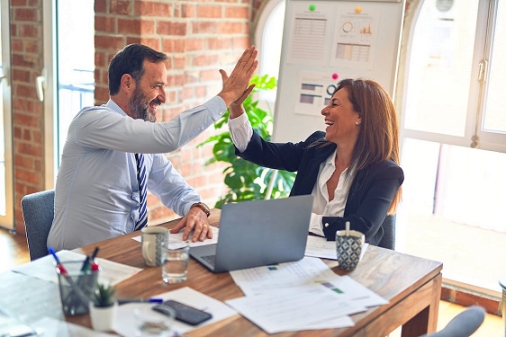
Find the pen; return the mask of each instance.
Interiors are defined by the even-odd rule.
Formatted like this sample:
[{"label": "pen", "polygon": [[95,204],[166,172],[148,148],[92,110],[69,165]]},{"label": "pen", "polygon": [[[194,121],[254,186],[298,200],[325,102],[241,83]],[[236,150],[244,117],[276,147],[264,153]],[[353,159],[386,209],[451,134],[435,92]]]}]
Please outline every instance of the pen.
[{"label": "pen", "polygon": [[99,247],[95,247],[95,248],[92,254],[90,259],[92,260],[90,261],[94,261],[94,260],[98,253],[99,249]]},{"label": "pen", "polygon": [[83,263],[81,270],[81,272],[87,271],[88,267],[89,267],[90,257],[88,256],[87,255]]},{"label": "pen", "polygon": [[140,299],[132,298],[120,298],[118,299],[117,300],[118,304],[135,303],[163,303],[163,299],[159,298]]},{"label": "pen", "polygon": [[56,254],[56,253],[53,247],[49,247],[48,249],[49,253],[53,256],[57,264],[58,269],[60,272],[68,282],[70,285],[72,289],[79,298],[85,303],[89,302],[89,298],[86,296],[76,284],[72,278],[68,273],[66,269],[61,262]]},{"label": "pen", "polygon": [[99,266],[98,265],[95,261],[95,257],[97,256],[99,249],[99,247],[95,247],[95,248],[90,258],[91,267],[91,271],[95,272],[99,270]]}]

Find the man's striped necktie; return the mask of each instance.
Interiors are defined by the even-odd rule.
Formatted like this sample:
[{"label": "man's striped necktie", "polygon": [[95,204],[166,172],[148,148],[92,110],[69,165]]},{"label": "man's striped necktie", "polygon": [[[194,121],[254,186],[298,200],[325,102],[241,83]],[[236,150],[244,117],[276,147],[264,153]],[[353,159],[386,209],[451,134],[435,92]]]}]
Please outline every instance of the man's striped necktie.
[{"label": "man's striped necktie", "polygon": [[147,225],[148,216],[147,211],[147,188],[146,175],[146,171],[144,163],[144,158],[143,154],[137,154],[136,152],[135,156],[137,163],[137,175],[139,186],[140,203],[139,212],[139,218],[135,226],[135,230],[139,230],[143,228]]}]

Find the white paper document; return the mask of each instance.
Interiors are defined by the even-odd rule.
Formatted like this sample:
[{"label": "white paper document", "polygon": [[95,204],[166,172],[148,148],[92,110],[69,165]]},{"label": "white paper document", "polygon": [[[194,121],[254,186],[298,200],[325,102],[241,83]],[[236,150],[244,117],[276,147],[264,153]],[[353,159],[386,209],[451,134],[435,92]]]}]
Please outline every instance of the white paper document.
[{"label": "white paper document", "polygon": [[[58,284],[58,280],[53,257],[51,254],[46,256],[31,262],[20,265],[12,268],[13,271],[41,279]],[[104,283],[109,283],[114,285],[134,275],[143,269],[110,261],[100,258],[95,259],[100,268],[99,282]],[[74,261],[84,261],[86,257],[85,255],[71,251],[65,250],[60,250],[56,254],[62,263]]]},{"label": "white paper document", "polygon": [[[210,226],[211,229],[213,233],[213,237],[211,239],[207,239],[203,241],[192,242],[191,239],[193,235],[193,230],[191,233],[188,239],[190,243],[190,247],[200,246],[205,245],[216,244],[218,240],[219,230],[219,228],[212,226]],[[169,240],[170,242],[177,241],[183,241],[183,232],[185,231],[179,231],[181,232],[175,234],[169,233]],[[141,242],[141,237],[140,235],[132,238],[136,241]]]},{"label": "white paper document", "polygon": [[302,260],[274,265],[240,270],[229,272],[235,282],[246,295],[246,297],[230,300],[226,302],[247,318],[269,333],[315,329],[336,328],[352,326],[353,322],[347,315],[365,311],[367,307],[389,303],[384,299],[348,276],[340,276],[336,274],[319,258],[305,257]]},{"label": "white paper document", "polygon": [[[176,300],[180,302],[208,312],[213,315],[212,319],[208,320],[197,326],[193,326],[177,321],[173,321],[173,330],[180,334],[182,334],[198,327],[204,326],[227,318],[237,314],[237,312],[222,302],[201,293],[189,287],[185,287],[173,291],[154,296],[152,297],[161,298],[165,301],[171,299]],[[136,333],[138,321],[136,318],[136,310],[138,315],[158,316],[162,319],[167,317],[151,308],[157,304],[141,303],[130,303],[129,304],[119,305],[117,312],[113,330],[122,336],[129,337],[136,337],[139,335]]]},{"label": "white paper document", "polygon": [[[332,260],[336,260],[336,241],[329,241],[324,237],[309,235],[308,238],[305,252],[305,256],[309,256],[323,258]],[[360,261],[362,259],[366,251],[369,244],[365,243],[362,248],[360,257]]]},{"label": "white paper document", "polygon": [[256,295],[267,290],[284,289],[282,288],[316,284],[328,279],[336,276],[323,261],[317,258],[309,257],[305,257],[298,261],[258,267],[232,271],[230,273],[235,282],[247,296]]},{"label": "white paper document", "polygon": [[270,292],[262,295],[244,297],[225,301],[231,306],[243,315],[268,333],[275,333],[285,331],[306,330],[312,328],[317,330],[321,326],[334,328],[338,327],[349,326],[350,320],[345,318],[342,322],[339,318],[366,310],[365,308],[352,302],[342,299],[337,295],[318,286],[311,286],[292,288],[290,292],[284,291],[278,293],[274,292]]},{"label": "white paper document", "polygon": [[65,321],[61,321],[50,317],[45,317],[35,322],[32,326],[38,332],[42,332],[41,336],[47,336],[70,337],[113,337],[116,335],[103,332],[95,331],[91,329],[71,323]]}]

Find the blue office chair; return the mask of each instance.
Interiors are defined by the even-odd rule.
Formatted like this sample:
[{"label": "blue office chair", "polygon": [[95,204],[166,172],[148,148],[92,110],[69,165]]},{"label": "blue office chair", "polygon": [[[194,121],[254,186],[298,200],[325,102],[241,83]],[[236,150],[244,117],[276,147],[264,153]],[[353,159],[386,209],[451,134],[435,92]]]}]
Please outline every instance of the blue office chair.
[{"label": "blue office chair", "polygon": [[32,261],[48,254],[47,245],[47,239],[54,217],[54,206],[55,190],[47,190],[26,195],[21,199],[22,210],[25,226],[26,235],[30,257]]},{"label": "blue office chair", "polygon": [[378,245],[380,247],[395,250],[395,244],[396,222],[396,216],[395,214],[393,215],[387,215],[382,225],[384,232],[382,239]]},{"label": "blue office chair", "polygon": [[485,316],[485,311],[483,307],[477,306],[471,306],[466,309],[457,315],[441,330],[437,332],[426,334],[419,337],[469,337],[480,327],[484,320]]}]

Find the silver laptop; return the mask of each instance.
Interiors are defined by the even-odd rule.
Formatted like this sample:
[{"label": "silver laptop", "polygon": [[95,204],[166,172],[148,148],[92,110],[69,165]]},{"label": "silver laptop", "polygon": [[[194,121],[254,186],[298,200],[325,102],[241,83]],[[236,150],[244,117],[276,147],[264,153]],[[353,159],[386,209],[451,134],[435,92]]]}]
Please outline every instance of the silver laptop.
[{"label": "silver laptop", "polygon": [[303,258],[306,246],[313,201],[313,196],[308,195],[278,199],[251,201],[223,205],[221,213],[219,234],[217,244],[190,247],[190,255],[209,269],[215,273],[299,260]]}]

